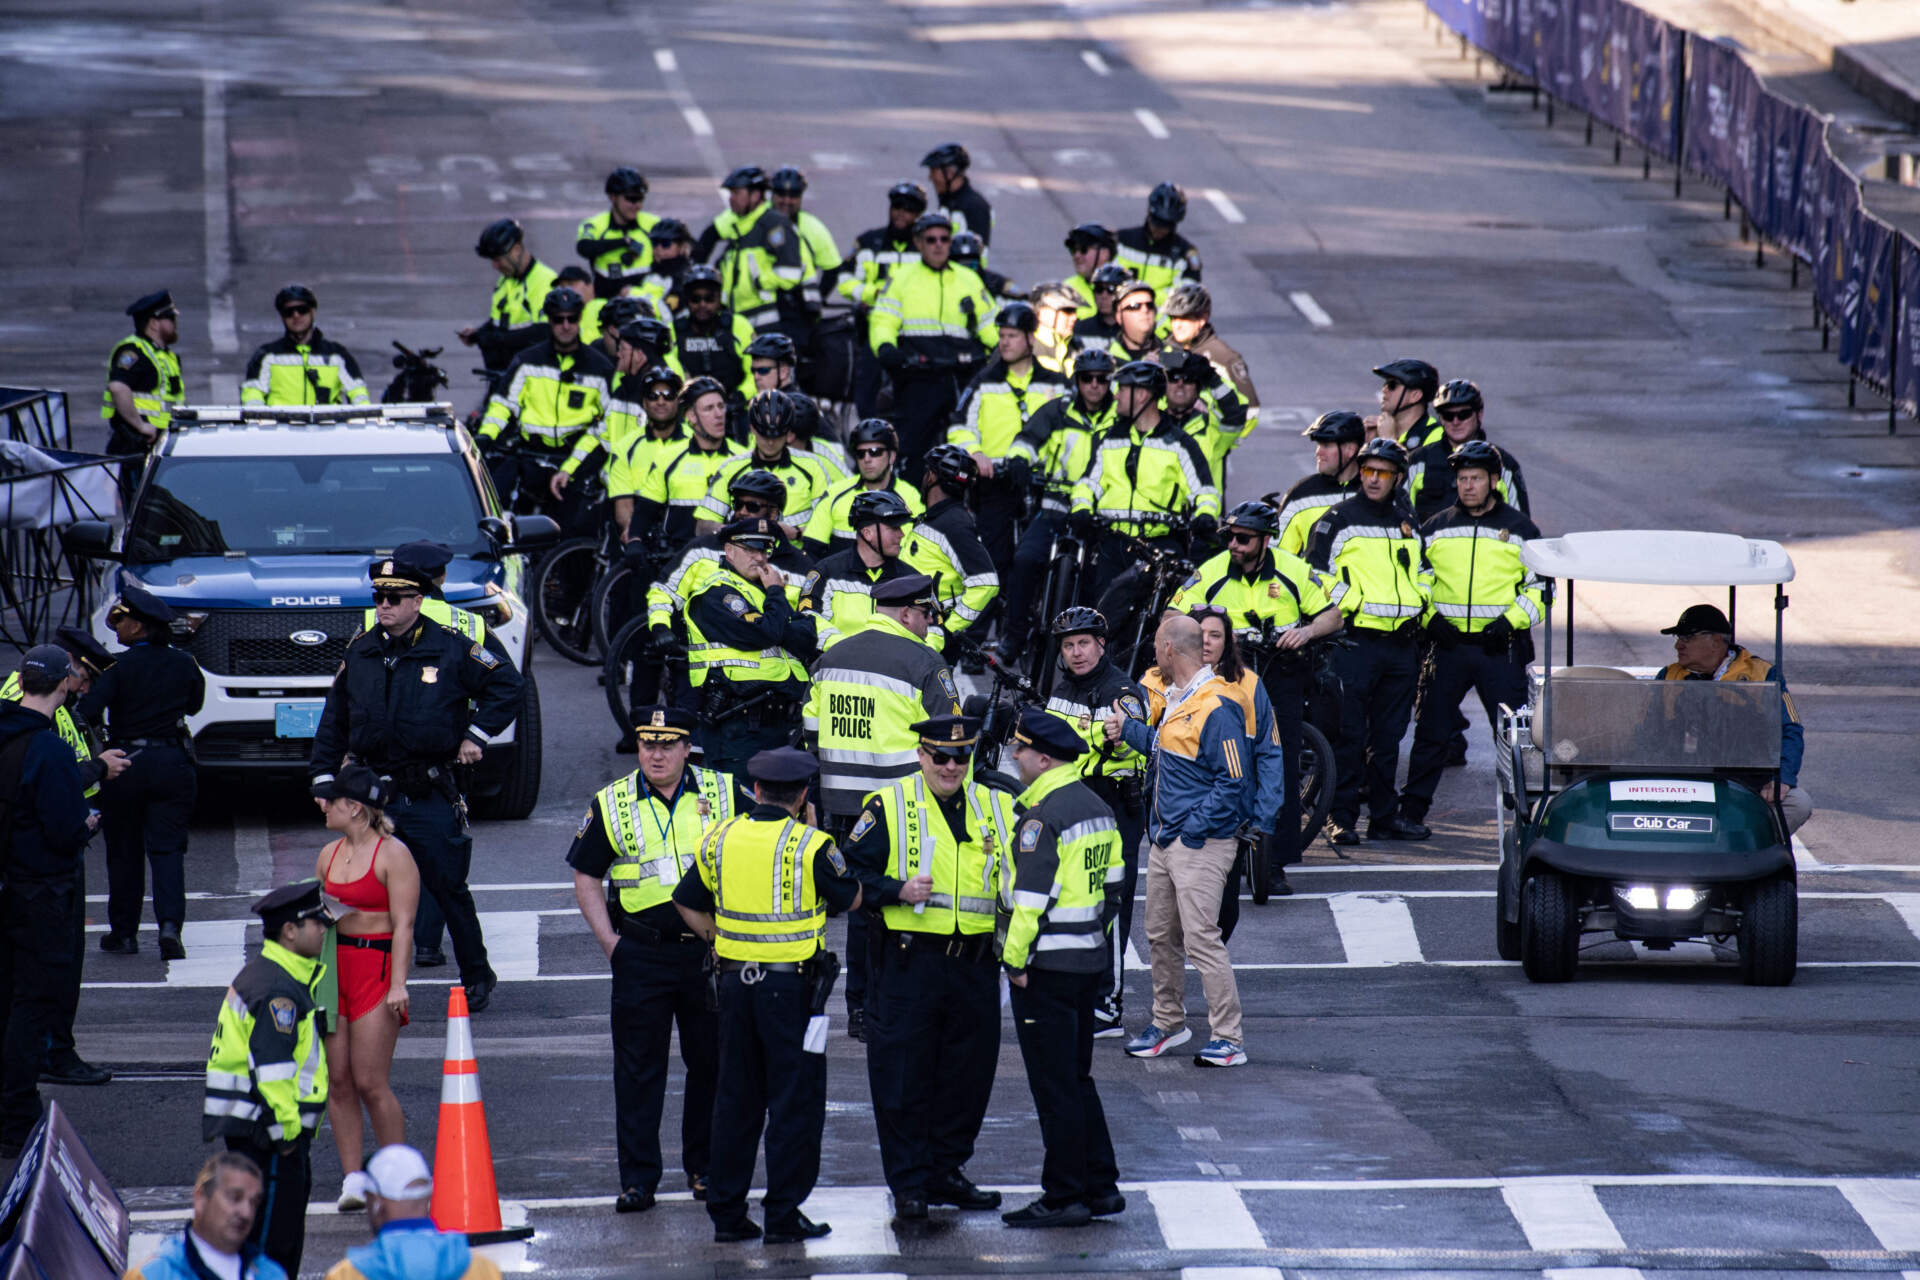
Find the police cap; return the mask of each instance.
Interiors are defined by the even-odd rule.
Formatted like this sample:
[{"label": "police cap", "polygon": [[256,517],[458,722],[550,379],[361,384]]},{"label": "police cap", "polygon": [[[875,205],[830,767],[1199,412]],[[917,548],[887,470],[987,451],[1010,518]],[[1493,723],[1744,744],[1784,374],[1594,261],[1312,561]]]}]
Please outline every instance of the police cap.
[{"label": "police cap", "polygon": [[760,751],[751,757],[747,764],[748,776],[752,781],[785,784],[806,782],[818,773],[819,766],[815,756],[791,746]]},{"label": "police cap", "polygon": [[392,794],[392,781],[369,767],[356,764],[345,764],[330,778],[316,779],[311,788],[312,795],[321,799],[350,799],[372,807],[384,809],[390,802]]},{"label": "police cap", "polygon": [[433,575],[419,565],[404,558],[397,551],[392,555],[374,560],[369,567],[370,580],[376,589],[400,590],[417,589],[424,594],[431,593],[435,586]]},{"label": "police cap", "polygon": [[163,289],[141,297],[126,308],[126,314],[132,317],[137,327],[150,318],[164,311],[174,309],[175,304],[169,291]]},{"label": "police cap", "polygon": [[1014,735],[1016,742],[1060,761],[1070,761],[1079,758],[1086,750],[1085,742],[1067,721],[1038,707],[1028,706],[1021,711]]},{"label": "police cap", "polygon": [[660,704],[632,706],[630,714],[636,738],[639,742],[672,743],[688,740],[696,724],[696,718],[692,713],[679,708]]},{"label": "police cap", "polygon": [[1674,626],[1662,629],[1660,634],[1682,637],[1705,633],[1717,634],[1731,638],[1733,631],[1732,623],[1720,609],[1710,604],[1696,604],[1685,609]]},{"label": "police cap", "polygon": [[912,724],[910,728],[919,735],[921,747],[938,757],[963,760],[971,758],[983,723],[982,718],[948,714],[929,718]]},{"label": "police cap", "polygon": [[410,566],[422,570],[431,577],[438,578],[444,574],[453,557],[452,549],[446,544],[429,540],[418,540],[399,545],[394,549],[393,558]]},{"label": "police cap", "polygon": [[100,674],[113,665],[116,660],[113,654],[89,632],[79,627],[65,626],[57,629],[55,635],[57,644],[70,655],[85,665],[95,674]]},{"label": "police cap", "polygon": [[722,527],[720,534],[723,542],[736,542],[754,549],[770,551],[778,545],[782,536],[775,522],[765,517],[744,517],[730,522]]},{"label": "police cap", "polygon": [[879,582],[872,590],[874,604],[892,607],[916,606],[930,611],[937,611],[938,605],[934,580],[926,574],[908,573]]},{"label": "police cap", "polygon": [[275,888],[253,903],[250,910],[261,917],[267,937],[272,939],[286,923],[317,917],[330,925],[334,921],[322,899],[322,885],[320,879],[308,878]]},{"label": "police cap", "polygon": [[118,604],[129,613],[145,621],[162,626],[170,626],[174,619],[174,612],[167,604],[144,587],[133,581],[125,580],[122,586]]}]

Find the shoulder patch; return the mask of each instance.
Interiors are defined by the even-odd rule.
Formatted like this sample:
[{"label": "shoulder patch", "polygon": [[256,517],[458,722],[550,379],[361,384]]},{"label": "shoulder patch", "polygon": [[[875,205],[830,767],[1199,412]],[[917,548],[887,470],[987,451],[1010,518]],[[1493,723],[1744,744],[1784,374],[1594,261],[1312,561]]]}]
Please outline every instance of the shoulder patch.
[{"label": "shoulder patch", "polygon": [[811,600],[814,596],[822,580],[822,574],[817,570],[809,572],[804,581],[802,589],[803,596]]},{"label": "shoulder patch", "polygon": [[489,670],[496,668],[499,664],[499,660],[485,648],[484,643],[476,642],[470,647],[469,656]]},{"label": "shoulder patch", "polygon": [[729,592],[726,596],[724,602],[727,609],[738,616],[745,617],[749,611],[749,606],[746,600],[737,593]]},{"label": "shoulder patch", "polygon": [[1044,829],[1044,825],[1039,819],[1028,819],[1022,825],[1019,837],[1019,849],[1024,852],[1031,852],[1037,849],[1040,837]]},{"label": "shoulder patch", "polygon": [[140,361],[140,354],[136,349],[129,347],[123,349],[116,361],[116,366],[123,369],[134,369]]},{"label": "shoulder patch", "polygon": [[1145,720],[1146,716],[1145,708],[1140,699],[1131,695],[1126,695],[1119,699],[1121,709],[1129,718]]},{"label": "shoulder patch", "polygon": [[777,249],[786,243],[787,236],[784,228],[776,226],[770,229],[767,236],[767,243],[772,247]]},{"label": "shoulder patch", "polygon": [[595,814],[594,808],[589,808],[576,830],[576,838],[583,838],[592,825]]},{"label": "shoulder patch", "polygon": [[825,851],[829,864],[837,875],[845,876],[848,872],[848,868],[844,858],[837,844],[829,840],[826,846]]},{"label": "shoulder patch", "polygon": [[957,704],[961,701],[960,696],[949,668],[943,666],[938,673],[938,678],[944,692]]},{"label": "shoulder patch", "polygon": [[1230,375],[1237,381],[1250,381],[1249,369],[1244,359],[1236,359],[1229,368]]},{"label": "shoulder patch", "polygon": [[284,1034],[292,1033],[298,1021],[298,1011],[292,999],[282,996],[270,999],[267,1010],[276,1030]]},{"label": "shoulder patch", "polygon": [[849,834],[849,843],[858,841],[874,828],[876,821],[874,815],[869,811],[864,811]]}]

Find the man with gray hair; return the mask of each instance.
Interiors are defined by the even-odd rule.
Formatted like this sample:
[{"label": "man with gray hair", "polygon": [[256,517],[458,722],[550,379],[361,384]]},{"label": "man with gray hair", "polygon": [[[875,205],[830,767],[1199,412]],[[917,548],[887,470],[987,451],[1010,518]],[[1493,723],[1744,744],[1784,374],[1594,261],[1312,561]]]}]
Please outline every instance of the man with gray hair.
[{"label": "man with gray hair", "polygon": [[378,1150],[366,1164],[368,1213],[375,1234],[372,1242],[348,1250],[347,1257],[326,1272],[326,1280],[501,1280],[501,1273],[494,1261],[473,1253],[464,1234],[440,1232],[430,1214],[433,1178],[422,1153],[406,1144],[392,1144]]}]

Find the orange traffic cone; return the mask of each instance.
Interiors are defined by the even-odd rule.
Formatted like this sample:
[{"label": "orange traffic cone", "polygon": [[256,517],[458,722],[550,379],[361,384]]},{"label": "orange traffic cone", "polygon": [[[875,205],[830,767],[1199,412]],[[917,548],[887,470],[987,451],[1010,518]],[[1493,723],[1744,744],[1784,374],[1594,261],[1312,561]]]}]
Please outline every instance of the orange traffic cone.
[{"label": "orange traffic cone", "polygon": [[436,1144],[431,1215],[437,1226],[444,1231],[492,1233],[502,1230],[502,1220],[471,1032],[470,1018],[465,990],[457,983],[451,987],[441,1103]]}]

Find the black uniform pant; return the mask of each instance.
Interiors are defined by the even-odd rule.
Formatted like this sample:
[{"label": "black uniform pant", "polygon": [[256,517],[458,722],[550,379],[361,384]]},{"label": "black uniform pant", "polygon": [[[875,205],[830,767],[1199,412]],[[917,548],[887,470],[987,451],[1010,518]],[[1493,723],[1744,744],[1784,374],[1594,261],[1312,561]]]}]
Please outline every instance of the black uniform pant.
[{"label": "black uniform pant", "polygon": [[1043,1203],[1055,1208],[1090,1197],[1111,1195],[1117,1191],[1117,1166],[1104,1112],[1092,1074],[1094,1006],[1106,979],[1102,972],[1074,973],[1028,967],[1026,985],[1011,987],[1011,1004],[1026,1073],[1045,1149],[1041,1181]]},{"label": "black uniform pant", "polygon": [[1335,749],[1337,781],[1330,812],[1331,820],[1350,829],[1357,820],[1363,781],[1371,815],[1378,820],[1394,814],[1397,808],[1396,773],[1400,741],[1408,726],[1417,678],[1417,657],[1412,627],[1393,634],[1358,627],[1349,631],[1355,645],[1337,651],[1334,660],[1343,685],[1340,739]]},{"label": "black uniform pant", "polygon": [[891,932],[874,970],[867,1000],[867,1062],[882,1164],[889,1187],[898,1199],[925,1199],[929,1183],[959,1172],[971,1157],[987,1110],[998,1060],[1000,1033],[997,967],[990,947],[976,958],[947,955],[950,939],[932,934]]},{"label": "black uniform pant", "polygon": [[[1036,620],[1032,611],[1045,606],[1042,593],[1045,589],[1055,540],[1066,521],[1062,513],[1042,509],[1023,531],[1013,551],[1010,568],[1002,574],[1005,605],[1001,626],[1002,638],[1012,652],[1024,649]],[[1043,629],[1050,623],[1050,619],[1038,619]]]},{"label": "black uniform pant", "polygon": [[136,935],[145,896],[147,868],[151,865],[156,922],[183,924],[186,912],[184,862],[190,819],[196,796],[196,773],[184,747],[158,744],[137,749],[127,769],[117,778],[102,785],[99,795],[109,883],[108,922],[113,936],[130,938]]},{"label": "black uniform pant", "polygon": [[757,983],[746,984],[738,971],[721,974],[718,1026],[718,1069],[711,1136],[712,1154],[709,1169],[708,1214],[717,1225],[732,1225],[746,1216],[747,1198],[764,1127],[767,1185],[763,1205],[767,1225],[790,1223],[817,1182],[825,1112],[825,1055],[805,1052],[804,1038],[810,1015],[810,979],[795,972],[764,972]]},{"label": "black uniform pant", "polygon": [[399,792],[387,812],[394,826],[396,837],[406,844],[418,868],[423,892],[416,922],[415,949],[432,950],[439,948],[443,928],[450,937],[463,986],[495,978],[490,966],[477,911],[468,883],[472,853],[471,836],[462,828],[450,802],[436,790],[414,798]]},{"label": "black uniform pant", "polygon": [[899,474],[917,484],[922,475],[922,464],[927,450],[945,439],[945,433],[957,405],[962,383],[955,371],[907,371],[893,373],[895,399],[893,417],[900,438]]},{"label": "black uniform pant", "polygon": [[1101,1002],[1116,1010],[1122,1005],[1124,994],[1124,960],[1130,935],[1137,890],[1140,851],[1145,831],[1145,799],[1132,789],[1140,784],[1103,778],[1089,779],[1089,785],[1113,813],[1120,835],[1124,873],[1116,918],[1110,922],[1109,935],[1107,983],[1101,994]]},{"label": "black uniform pant", "polygon": [[1431,804],[1446,762],[1463,700],[1470,691],[1477,692],[1490,724],[1497,723],[1497,708],[1503,703],[1513,708],[1524,704],[1527,697],[1525,666],[1504,644],[1497,653],[1489,653],[1477,643],[1468,642],[1436,652],[1431,683],[1415,729],[1406,789],[1401,798],[1401,810],[1414,821],[1422,821]]},{"label": "black uniform pant", "polygon": [[256,1162],[264,1176],[264,1197],[248,1239],[293,1277],[299,1275],[304,1246],[307,1210],[312,1186],[311,1135],[303,1132],[290,1153],[283,1153],[271,1145],[262,1145],[249,1138],[227,1137],[227,1150],[244,1154]]},{"label": "black uniform pant", "polygon": [[1016,544],[1016,530],[1024,508],[1024,496],[1003,471],[993,477],[978,479],[969,493],[969,505],[974,514],[978,536],[1003,581],[1010,577]]},{"label": "black uniform pant", "polygon": [[71,926],[79,892],[77,879],[66,885],[9,884],[0,896],[0,1143],[22,1144],[40,1116],[39,1077],[46,1061],[50,1031],[64,1015],[66,992],[79,982],[79,958],[72,947]]},{"label": "black uniform pant", "polygon": [[701,717],[701,739],[704,766],[714,771],[733,775],[739,788],[751,796],[752,784],[746,771],[747,762],[760,751],[789,745],[795,728],[800,725],[797,711],[791,724],[743,715],[725,715],[716,719],[706,715]]},{"label": "black uniform pant", "polygon": [[664,1169],[659,1134],[664,1109],[671,1035],[677,1023],[685,1078],[681,1139],[683,1169],[687,1174],[704,1176],[708,1171],[717,1064],[717,1017],[706,1005],[706,984],[702,969],[704,947],[688,943],[648,943],[623,934],[612,956],[613,982],[611,1007],[618,1162],[621,1190],[656,1191]]},{"label": "black uniform pant", "polygon": [[75,958],[59,994],[59,1006],[48,1032],[47,1061],[50,1069],[73,1065],[78,1060],[74,1030],[81,990],[86,942],[86,914],[84,865],[76,871],[67,936]]},{"label": "black uniform pant", "polygon": [[[1419,648],[1420,673],[1416,691],[1413,715],[1416,727],[1425,713],[1424,708],[1432,694],[1437,648],[1424,640]],[[1467,750],[1466,732],[1469,726],[1466,716],[1456,709],[1448,745],[1449,752],[1464,757]]]}]

